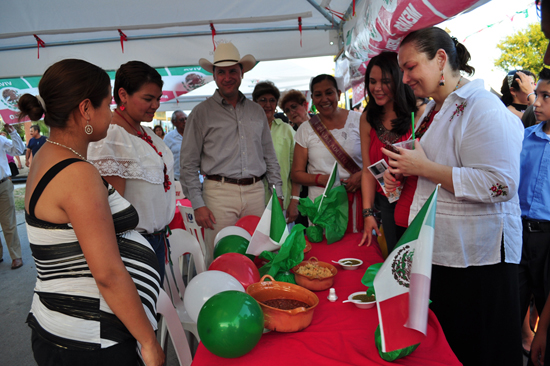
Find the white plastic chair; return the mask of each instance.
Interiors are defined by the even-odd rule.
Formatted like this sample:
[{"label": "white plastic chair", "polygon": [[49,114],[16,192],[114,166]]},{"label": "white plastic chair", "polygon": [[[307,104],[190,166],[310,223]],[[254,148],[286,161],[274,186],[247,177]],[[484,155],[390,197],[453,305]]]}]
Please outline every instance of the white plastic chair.
[{"label": "white plastic chair", "polygon": [[157,312],[162,315],[162,317],[159,323],[160,340],[161,346],[166,355],[166,353],[168,342],[168,337],[165,336],[168,333],[174,347],[180,366],[190,366],[192,362],[192,356],[188,341],[175,309],[167,293],[161,289],[157,303]]},{"label": "white plastic chair", "polygon": [[203,256],[198,243],[194,236],[182,229],[174,229],[169,237],[170,245],[170,257],[173,264],[167,263],[165,267],[165,279],[164,286],[166,291],[170,296],[184,329],[192,333],[199,342],[200,340],[197,328],[197,324],[190,317],[185,309],[183,301],[183,296],[185,292],[185,286],[179,264],[180,257],[187,253],[191,253],[193,257],[197,273],[201,273],[206,270]]},{"label": "white plastic chair", "polygon": [[194,211],[192,207],[178,206],[178,208],[183,218],[184,224],[187,231],[194,236],[195,236],[200,245],[201,250],[204,258],[207,252],[205,243],[204,238],[203,229],[197,224],[195,220]]},{"label": "white plastic chair", "polygon": [[175,197],[177,200],[186,198],[185,194],[183,193],[181,183],[178,181],[174,181],[175,193]]},{"label": "white plastic chair", "polygon": [[[188,253],[190,254],[197,274],[204,272],[206,269],[205,258],[199,243],[193,235],[182,229],[174,229],[168,238],[170,245],[172,263],[179,263],[180,274],[182,271],[182,256]],[[191,280],[193,273],[193,267],[189,265],[187,276],[187,281]],[[177,286],[180,287],[180,293],[183,285],[183,280],[181,276],[178,276]],[[179,280],[182,281],[180,286]]]}]

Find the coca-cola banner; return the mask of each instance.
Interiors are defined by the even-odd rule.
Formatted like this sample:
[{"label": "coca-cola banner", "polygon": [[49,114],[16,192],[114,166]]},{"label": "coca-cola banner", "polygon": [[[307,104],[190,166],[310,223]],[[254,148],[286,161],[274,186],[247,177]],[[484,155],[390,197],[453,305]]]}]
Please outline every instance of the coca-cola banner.
[{"label": "coca-cola banner", "polygon": [[[177,67],[165,67],[156,69],[162,76],[164,83],[162,92],[161,103],[169,102],[176,98],[200,87],[213,80],[212,74],[203,69],[199,66],[181,66]],[[19,111],[17,103],[20,96],[27,93],[34,95],[38,95],[38,86],[41,76],[36,76],[32,77],[25,77],[6,79],[0,79],[0,115],[6,124],[18,123],[18,116]],[[111,78],[111,85],[114,86],[114,79],[116,71],[107,71]],[[21,122],[30,121],[27,118],[20,121]]]},{"label": "coca-cola banner", "polygon": [[[337,74],[336,76],[346,81],[345,89],[352,87],[354,91],[353,103],[363,98],[363,88],[358,86],[364,83],[364,74],[369,60],[383,51],[397,51],[401,40],[410,32],[440,23],[468,9],[478,7],[489,0],[371,0],[361,2],[356,12],[355,22],[351,21],[344,26],[345,44],[345,49],[341,57],[337,60],[337,64],[348,61],[347,74]],[[344,69],[337,66],[336,70]]]}]

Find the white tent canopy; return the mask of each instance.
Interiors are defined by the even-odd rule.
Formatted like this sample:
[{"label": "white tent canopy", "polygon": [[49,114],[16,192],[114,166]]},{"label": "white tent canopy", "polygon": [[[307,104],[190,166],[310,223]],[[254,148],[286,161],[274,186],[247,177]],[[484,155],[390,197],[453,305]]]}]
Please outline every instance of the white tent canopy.
[{"label": "white tent canopy", "polygon": [[[243,55],[251,53],[260,61],[337,54],[342,45],[338,45],[339,19],[331,16],[326,7],[342,13],[348,11],[353,0],[307,0],[255,1],[233,0],[166,0],[155,2],[143,0],[17,0],[5,5],[0,15],[0,78],[34,75],[41,75],[48,66],[63,58],[81,58],[107,69],[113,69],[130,60],[141,60],[155,67],[187,65],[196,65],[201,57],[212,59],[213,47],[211,22],[216,32],[215,41],[232,41]],[[37,41],[34,34],[46,44],[40,48],[40,58],[37,58]],[[127,36],[122,53],[119,29]],[[298,18],[302,21],[302,37],[299,30]]]}]

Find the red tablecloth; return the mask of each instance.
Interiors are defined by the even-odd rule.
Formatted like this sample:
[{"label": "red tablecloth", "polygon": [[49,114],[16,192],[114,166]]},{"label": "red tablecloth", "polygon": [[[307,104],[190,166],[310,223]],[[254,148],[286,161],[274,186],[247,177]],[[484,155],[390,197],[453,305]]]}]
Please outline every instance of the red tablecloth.
[{"label": "red tablecloth", "polygon": [[369,265],[383,261],[380,250],[376,244],[369,247],[357,247],[362,234],[348,234],[343,240],[328,246],[325,241],[313,244],[310,252],[306,254],[306,259],[315,255],[320,261],[329,262],[348,257],[360,258],[365,263],[357,270],[345,270],[336,265],[338,270],[333,286],[339,299],[333,303],[327,300],[328,290],[316,292],[320,302],[314,313],[311,325],[302,331],[294,333],[285,333],[271,332],[263,335],[257,346],[249,353],[241,357],[233,359],[223,359],[211,353],[200,343],[192,366],[211,365],[307,365],[416,365],[420,366],[445,365],[461,365],[448,344],[439,323],[434,314],[430,311],[427,337],[411,355],[393,362],[386,362],[381,359],[375,346],[374,333],[379,322],[376,308],[360,309],[351,303],[342,303],[352,292],[367,290],[360,281]]}]

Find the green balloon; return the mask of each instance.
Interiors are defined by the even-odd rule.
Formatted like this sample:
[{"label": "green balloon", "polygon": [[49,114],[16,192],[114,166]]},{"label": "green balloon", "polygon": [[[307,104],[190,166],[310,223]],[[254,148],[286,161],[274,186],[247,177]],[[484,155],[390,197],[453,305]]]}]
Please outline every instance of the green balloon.
[{"label": "green balloon", "polygon": [[214,250],[214,259],[223,254],[230,253],[239,253],[245,255],[254,262],[255,256],[246,253],[249,244],[248,240],[240,236],[236,235],[229,235],[220,239],[217,243]]},{"label": "green balloon", "polygon": [[204,346],[215,355],[226,358],[234,358],[242,356],[252,350],[260,340],[264,327],[264,319],[263,312],[257,301],[248,294],[237,291],[225,291],[212,296],[203,306],[199,314],[197,324],[199,335]]}]

